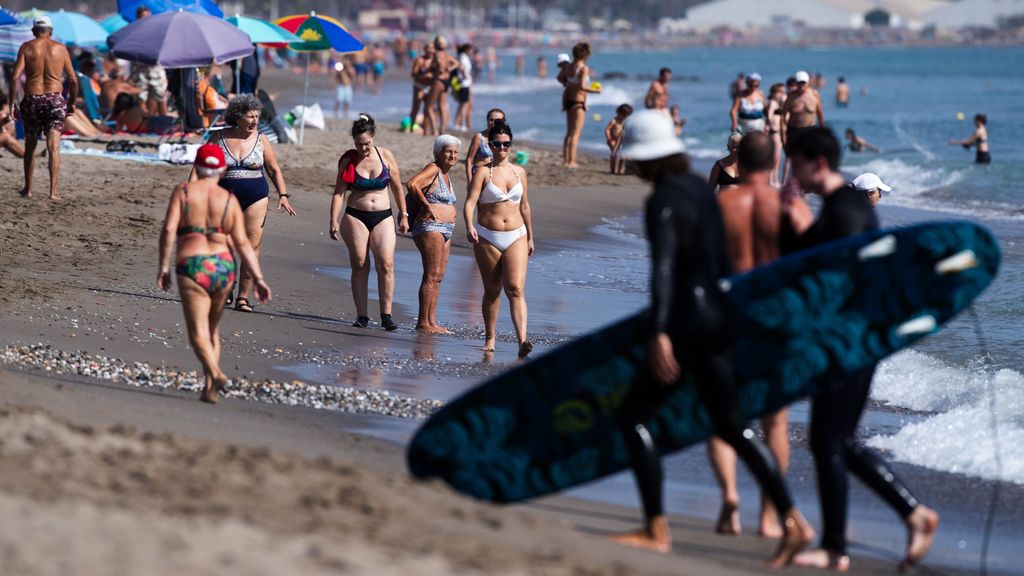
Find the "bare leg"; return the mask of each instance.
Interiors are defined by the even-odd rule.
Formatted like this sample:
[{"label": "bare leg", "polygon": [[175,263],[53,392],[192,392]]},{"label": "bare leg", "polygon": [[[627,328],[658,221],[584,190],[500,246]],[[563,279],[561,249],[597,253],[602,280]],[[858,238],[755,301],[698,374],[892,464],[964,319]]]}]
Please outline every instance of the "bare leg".
[{"label": "bare leg", "polygon": [[[260,251],[265,222],[269,203],[267,198],[254,203],[244,210],[244,222],[247,235],[258,259]],[[251,297],[250,293],[254,284],[254,280],[250,272],[241,262],[239,268],[238,281],[239,287],[238,298],[246,298],[248,301]]]},{"label": "bare leg", "polygon": [[502,278],[504,291],[509,302],[512,321],[515,328],[519,347],[519,357],[524,358],[533,349],[527,338],[527,327],[528,311],[525,296],[525,289],[528,260],[528,245],[526,236],[522,236],[506,249],[502,256]]},{"label": "bare leg", "polygon": [[451,244],[445,241],[441,233],[431,232],[426,232],[414,237],[414,241],[421,254],[423,274],[419,291],[419,311],[416,329],[422,331],[438,333],[450,333],[438,324],[436,318],[436,304],[438,299],[440,286],[443,280],[446,268],[448,248]]},{"label": "bare leg", "polygon": [[27,198],[32,196],[32,189],[35,160],[35,153],[38,142],[38,135],[34,134],[26,133],[25,140],[25,152],[23,158],[24,180],[24,187],[19,194]]},{"label": "bare leg", "polygon": [[49,155],[48,162],[50,181],[50,200],[58,200],[58,183],[60,171],[60,142],[61,136],[60,132],[51,129],[46,133],[47,145],[47,150]]},{"label": "bare leg", "polygon": [[715,526],[715,531],[720,534],[739,535],[742,531],[738,509],[740,500],[737,487],[736,464],[736,454],[732,447],[718,437],[714,437],[707,442],[708,457],[720,489],[722,504],[718,519]]},{"label": "bare leg", "polygon": [[216,403],[216,389],[218,384],[225,381],[226,377],[220,369],[218,364],[219,344],[216,349],[212,341],[211,326],[212,297],[219,298],[222,302],[226,294],[226,290],[212,296],[188,277],[178,276],[179,289],[191,346],[202,365],[206,383],[201,399],[206,402]]},{"label": "bare leg", "polygon": [[413,132],[413,125],[415,125],[420,108],[424,100],[423,92],[414,84],[413,88],[412,103],[410,114],[409,116],[410,122],[409,132]]},{"label": "bare leg", "polygon": [[[780,474],[785,475],[788,469],[790,458],[790,451],[788,435],[788,408],[784,408],[779,411],[770,415],[763,417],[761,421],[767,445],[777,462]],[[758,533],[761,537],[772,538],[779,538],[784,534],[776,511],[770,500],[762,492],[761,505],[761,512]]]},{"label": "bare leg", "polygon": [[502,286],[501,253],[496,247],[481,239],[474,247],[475,256],[479,268],[484,289],[482,301],[482,313],[485,326],[485,341],[483,349],[487,351],[494,351],[496,342],[496,323]]},{"label": "bare leg", "polygon": [[342,237],[348,249],[351,271],[351,289],[358,316],[367,317],[368,301],[368,279],[370,268],[368,249],[369,237],[369,232],[363,223],[349,214],[344,214],[341,221],[341,231]]},{"label": "bare leg", "polygon": [[566,167],[573,168],[577,167],[577,160],[578,144],[585,120],[585,110],[578,106],[567,112],[569,127],[568,139],[566,149],[567,154],[566,163]]},{"label": "bare leg", "polygon": [[381,222],[370,232],[369,243],[370,249],[373,255],[374,263],[377,274],[380,314],[389,316],[392,312],[392,306],[394,286],[394,255],[396,240],[395,222],[392,217]]},{"label": "bare leg", "polygon": [[437,126],[438,134],[443,134],[447,128],[449,117],[449,108],[447,91],[440,91],[438,102],[440,110],[440,116],[439,125]]},{"label": "bare leg", "polygon": [[19,141],[12,135],[6,132],[2,132],[0,135],[0,146],[7,150],[17,157],[22,159],[25,155],[25,149]]}]

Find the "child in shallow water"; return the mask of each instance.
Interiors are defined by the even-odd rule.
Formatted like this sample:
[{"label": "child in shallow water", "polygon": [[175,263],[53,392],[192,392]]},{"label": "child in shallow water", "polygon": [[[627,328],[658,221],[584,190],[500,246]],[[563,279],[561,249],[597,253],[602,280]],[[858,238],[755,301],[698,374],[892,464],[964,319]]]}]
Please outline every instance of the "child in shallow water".
[{"label": "child in shallow water", "polygon": [[606,142],[611,152],[610,159],[610,174],[625,174],[625,160],[619,156],[619,150],[622,140],[623,128],[623,124],[626,118],[632,114],[634,108],[629,104],[622,104],[616,110],[616,116],[610,120],[605,129]]}]

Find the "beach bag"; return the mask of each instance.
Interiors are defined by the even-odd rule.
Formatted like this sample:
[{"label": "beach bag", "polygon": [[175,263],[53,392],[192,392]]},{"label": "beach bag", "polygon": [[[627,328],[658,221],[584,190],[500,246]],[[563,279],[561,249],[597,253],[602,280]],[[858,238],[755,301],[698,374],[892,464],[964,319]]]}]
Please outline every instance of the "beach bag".
[{"label": "beach bag", "polygon": [[[406,209],[408,213],[410,222],[414,221],[418,218],[420,210],[422,207],[417,196],[412,191],[408,191],[405,196]],[[433,187],[434,183],[437,181],[438,175],[437,174],[428,186],[428,190]],[[408,183],[406,185],[406,189],[410,190]]]},{"label": "beach bag", "polygon": [[305,106],[299,105],[293,108],[291,112],[295,119],[294,125],[298,127],[301,123],[310,128],[314,128],[320,130],[324,130],[326,126],[324,115],[319,103],[315,103],[309,106]]}]

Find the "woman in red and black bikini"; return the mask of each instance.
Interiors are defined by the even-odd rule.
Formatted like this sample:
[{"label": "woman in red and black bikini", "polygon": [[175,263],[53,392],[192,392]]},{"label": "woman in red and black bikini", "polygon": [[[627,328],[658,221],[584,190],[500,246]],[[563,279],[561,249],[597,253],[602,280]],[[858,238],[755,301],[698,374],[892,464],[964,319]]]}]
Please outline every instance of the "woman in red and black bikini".
[{"label": "woman in red and black bikini", "polygon": [[559,82],[563,84],[562,109],[566,114],[567,120],[567,130],[563,143],[563,166],[570,169],[577,169],[576,157],[579,141],[583,129],[587,108],[586,103],[587,93],[600,93],[600,88],[591,88],[589,68],[586,63],[591,54],[589,43],[583,42],[575,45],[572,50],[573,60],[570,64],[562,67],[558,78]]},{"label": "woman in red and black bikini", "polygon": [[171,288],[171,259],[176,244],[177,263],[175,267],[190,343],[203,367],[205,381],[200,400],[216,404],[218,392],[228,383],[228,378],[219,367],[220,351],[219,321],[229,292],[235,280],[236,265],[228,245],[229,240],[254,279],[256,295],[260,302],[270,301],[271,290],[264,280],[258,259],[246,233],[243,214],[236,197],[217,184],[226,167],[224,152],[216,144],[205,144],[198,150],[194,173],[195,179],[176,188],[170,199],[161,235],[157,286],[165,291]]},{"label": "woman in red and black bikini", "polygon": [[[398,164],[390,150],[374,146],[375,122],[369,115],[361,114],[351,128],[354,147],[343,154],[339,161],[338,174],[331,204],[329,230],[332,240],[343,239],[348,249],[351,269],[351,288],[357,311],[357,319],[352,326],[362,328],[368,326],[368,281],[372,254],[378,278],[378,291],[382,326],[389,331],[397,329],[392,317],[392,298],[394,286],[393,264],[396,241],[395,222],[387,192],[390,188],[399,210],[398,230],[405,235],[409,230],[409,221]],[[350,192],[346,206],[345,198],[346,192]],[[344,215],[340,214],[345,204]]]}]

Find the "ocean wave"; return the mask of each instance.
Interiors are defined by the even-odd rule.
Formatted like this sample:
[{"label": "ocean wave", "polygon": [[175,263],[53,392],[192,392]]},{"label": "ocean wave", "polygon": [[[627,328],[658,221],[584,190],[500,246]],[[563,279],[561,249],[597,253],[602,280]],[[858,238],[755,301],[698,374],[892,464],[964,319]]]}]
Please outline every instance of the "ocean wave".
[{"label": "ocean wave", "polygon": [[[872,398],[885,404],[936,414],[907,425],[891,436],[876,436],[869,439],[868,445],[891,452],[897,460],[941,471],[1024,484],[1024,426],[1024,374],[1008,369],[992,371],[979,366],[963,368],[948,365],[928,355],[911,350],[895,354],[880,365],[873,387]],[[995,417],[1001,460],[1001,472],[997,463],[993,430],[990,423]],[[991,405],[990,386],[995,389],[996,403]]]}]

